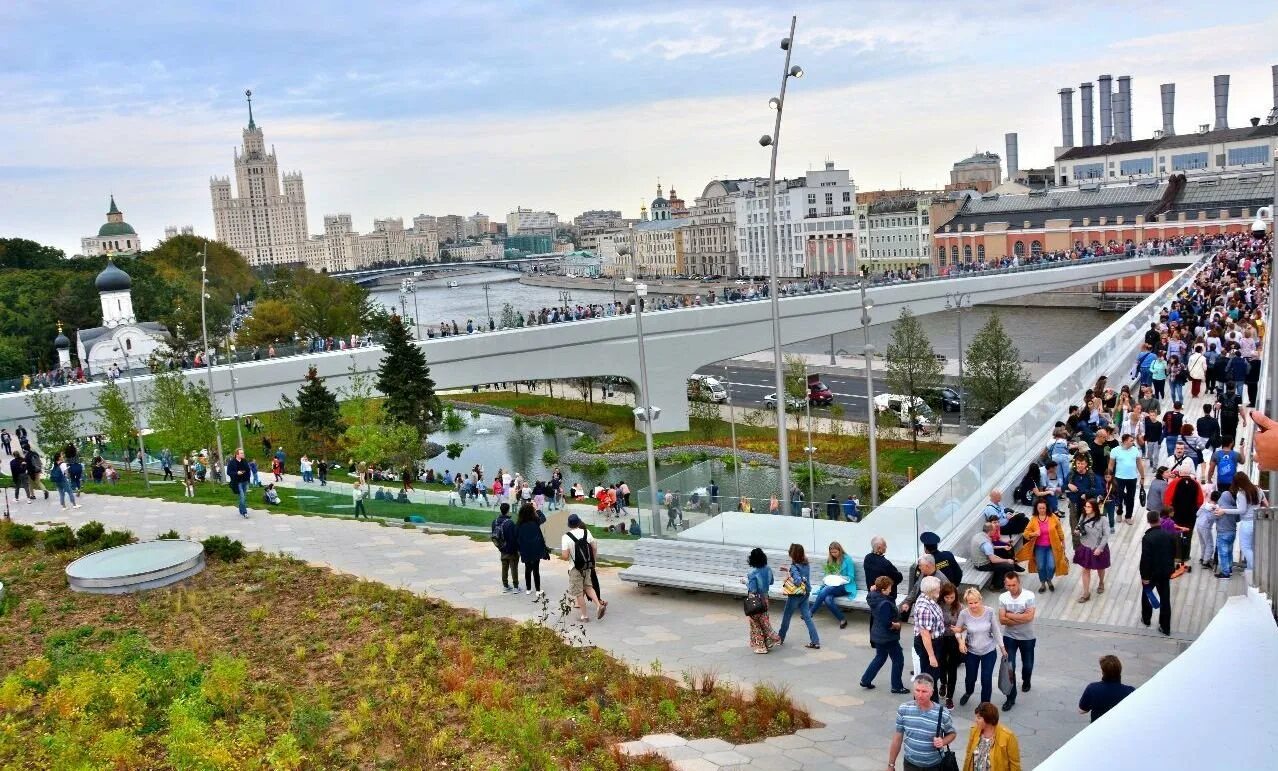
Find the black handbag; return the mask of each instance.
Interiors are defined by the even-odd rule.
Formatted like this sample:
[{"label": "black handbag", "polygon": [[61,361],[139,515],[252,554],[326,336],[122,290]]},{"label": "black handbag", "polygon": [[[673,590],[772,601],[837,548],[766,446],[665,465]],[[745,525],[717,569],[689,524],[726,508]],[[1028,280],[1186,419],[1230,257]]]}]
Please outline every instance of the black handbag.
[{"label": "black handbag", "polygon": [[1146,506],[1147,496],[1147,492],[1146,488],[1142,482],[1139,488],[1139,502],[1142,507]]},{"label": "black handbag", "polygon": [[[937,750],[941,757],[941,762],[935,767],[941,771],[959,771],[959,766],[955,754],[948,745],[943,748]],[[936,735],[939,738],[943,736],[941,727],[944,711],[944,707],[938,703],[939,708]]]},{"label": "black handbag", "polygon": [[767,612],[769,608],[768,600],[764,595],[753,593],[747,593],[744,602],[744,612],[746,616],[756,616]]}]

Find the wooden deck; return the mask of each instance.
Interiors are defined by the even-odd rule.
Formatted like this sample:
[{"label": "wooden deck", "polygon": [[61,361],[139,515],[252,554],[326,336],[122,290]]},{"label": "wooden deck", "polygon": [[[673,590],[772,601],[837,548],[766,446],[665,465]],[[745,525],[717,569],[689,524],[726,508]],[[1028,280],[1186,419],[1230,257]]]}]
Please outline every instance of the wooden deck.
[{"label": "wooden deck", "polygon": [[[1111,567],[1107,572],[1105,594],[1097,594],[1097,575],[1092,575],[1092,595],[1089,602],[1080,604],[1082,569],[1072,563],[1073,551],[1067,534],[1066,552],[1071,562],[1070,574],[1055,580],[1056,592],[1038,592],[1038,576],[1028,572],[1022,573],[1023,585],[1037,594],[1040,618],[1058,623],[1088,627],[1146,630],[1140,622],[1140,595],[1139,564],[1141,539],[1147,528],[1144,509],[1138,501],[1132,525],[1123,524],[1120,516],[1111,544]],[[1192,571],[1172,581],[1172,632],[1174,637],[1191,640],[1198,636],[1229,596],[1245,593],[1245,579],[1241,570],[1234,570],[1231,580],[1216,579],[1210,570],[1198,567],[1199,545],[1195,537],[1192,553]],[[1183,410],[1186,422],[1192,425],[1202,413],[1203,397],[1192,398],[1186,385],[1187,401]],[[1157,634],[1156,610],[1152,630]],[[1164,404],[1170,406],[1170,387]],[[1153,469],[1148,469],[1147,480],[1152,479]]]}]

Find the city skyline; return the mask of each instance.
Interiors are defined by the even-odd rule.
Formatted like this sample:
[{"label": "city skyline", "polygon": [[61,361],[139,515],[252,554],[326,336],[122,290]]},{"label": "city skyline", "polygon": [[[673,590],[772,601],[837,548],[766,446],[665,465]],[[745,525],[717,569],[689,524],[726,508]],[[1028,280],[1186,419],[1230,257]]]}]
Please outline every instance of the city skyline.
[{"label": "city skyline", "polygon": [[[262,12],[248,30],[232,11],[142,5],[114,46],[90,46],[90,29],[66,19],[94,17],[68,5],[14,3],[0,9],[0,22],[20,32],[0,56],[12,76],[9,110],[0,119],[0,235],[30,238],[76,254],[81,236],[102,222],[102,202],[113,193],[148,248],[162,237],[164,226],[192,224],[201,235],[213,236],[207,180],[225,173],[248,117],[242,91],[253,88],[256,121],[265,128],[284,169],[304,170],[312,233],[326,214],[350,213],[355,221],[481,211],[498,221],[520,206],[557,212],[565,222],[584,210],[615,208],[634,218],[660,179],[690,202],[712,178],[762,175],[768,160],[754,141],[772,128],[766,101],[777,85],[778,42],[792,10],[800,15],[794,56],[808,74],[790,91],[779,173],[794,177],[831,159],[851,173],[858,189],[942,186],[951,164],[978,149],[1003,154],[1003,132],[1019,133],[1021,167],[1045,167],[1060,139],[1058,90],[1106,73],[1132,75],[1134,136],[1147,137],[1160,123],[1158,83],[1177,83],[1177,131],[1187,133],[1212,118],[1211,76],[1231,74],[1230,126],[1265,115],[1271,104],[1267,29],[1278,16],[1217,13],[1237,23],[1204,26],[1189,3],[1131,3],[1117,20],[1112,7],[1088,2],[1062,10],[1029,1],[1005,4],[999,18],[976,20],[910,3],[849,14],[842,3],[800,3],[791,8],[713,4],[676,12],[563,5],[366,8],[357,24],[322,3],[304,15],[285,7]],[[1142,18],[1138,36],[1123,23],[1124,18]]]}]

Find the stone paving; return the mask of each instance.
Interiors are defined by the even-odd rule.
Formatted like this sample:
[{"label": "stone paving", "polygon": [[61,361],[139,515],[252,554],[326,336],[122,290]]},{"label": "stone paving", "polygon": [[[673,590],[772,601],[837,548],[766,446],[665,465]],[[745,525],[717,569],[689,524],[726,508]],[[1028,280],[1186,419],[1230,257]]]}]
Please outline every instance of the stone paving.
[{"label": "stone paving", "polygon": [[[655,735],[622,746],[628,752],[656,749],[687,771],[719,769],[882,769],[893,730],[894,711],[903,699],[888,692],[887,672],[880,673],[877,690],[863,691],[857,682],[870,657],[867,616],[852,612],[847,630],[839,630],[824,613],[816,619],[824,648],[816,652],[802,647],[806,634],[801,623],[791,629],[790,644],[766,657],[751,652],[739,599],[637,587],[620,582],[614,569],[600,570],[603,596],[612,603],[605,619],[587,624],[587,639],[634,666],[672,673],[713,672],[722,680],[748,685],[762,681],[782,685],[825,726],[738,747],[716,739],[687,740],[676,735]],[[286,553],[317,565],[433,596],[458,605],[522,621],[533,618],[536,607],[527,595],[502,594],[496,553],[490,543],[342,519],[280,515],[256,510],[242,520],[232,508],[88,494],[79,510],[60,511],[55,499],[11,506],[16,522],[66,522],[76,527],[93,518],[111,527],[127,527],[143,539],[173,528],[186,537],[203,538],[216,532],[240,539],[250,548]],[[1087,718],[1077,713],[1077,699],[1084,685],[1098,678],[1097,658],[1109,652],[1121,656],[1126,682],[1140,685],[1181,650],[1185,643],[1135,631],[1088,628],[1046,621],[1040,622],[1034,687],[1004,719],[1020,738],[1025,768],[1032,768],[1084,726]],[[567,585],[566,566],[558,560],[543,564],[543,587],[552,599],[562,595]],[[955,722],[964,743],[973,704],[958,710]],[[547,533],[548,543],[558,544],[559,534]]]}]

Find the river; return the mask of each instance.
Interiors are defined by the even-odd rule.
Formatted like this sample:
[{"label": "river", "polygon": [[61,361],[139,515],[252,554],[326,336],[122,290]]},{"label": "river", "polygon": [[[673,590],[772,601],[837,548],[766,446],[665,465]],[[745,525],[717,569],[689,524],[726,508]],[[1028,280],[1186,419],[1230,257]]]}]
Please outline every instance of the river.
[{"label": "river", "polygon": [[[408,295],[405,302],[408,315],[413,316],[415,304],[423,324],[438,325],[442,320],[455,321],[463,330],[468,319],[480,326],[490,307],[494,318],[499,319],[503,304],[508,302],[522,311],[561,304],[561,290],[519,284],[517,274],[509,271],[476,269],[474,273],[455,278],[457,288],[447,288],[447,279],[417,280],[416,296]],[[965,311],[963,321],[964,345],[968,344],[993,313],[997,312],[1025,361],[1058,364],[1118,319],[1122,314],[1086,309],[977,306]],[[926,314],[918,319],[936,351],[950,358],[958,358],[957,313]],[[860,329],[834,335],[834,348],[859,352],[864,344]],[[572,303],[605,303],[613,299],[610,291],[568,290]],[[788,345],[787,351],[813,353],[829,352],[829,336]],[[892,324],[880,323],[871,327],[870,338],[878,350],[885,351],[891,337]],[[398,309],[401,301],[398,287],[373,290],[373,298],[386,307]],[[770,340],[759,340],[760,351],[770,345]]]}]

